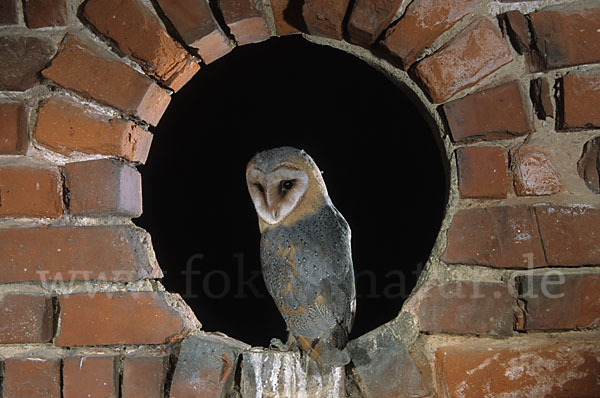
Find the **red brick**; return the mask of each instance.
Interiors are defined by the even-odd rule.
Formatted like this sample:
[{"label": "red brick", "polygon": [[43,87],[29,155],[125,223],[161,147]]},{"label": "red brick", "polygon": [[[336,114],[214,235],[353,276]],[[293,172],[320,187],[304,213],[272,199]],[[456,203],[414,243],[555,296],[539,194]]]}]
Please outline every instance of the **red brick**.
[{"label": "red brick", "polygon": [[464,147],[457,150],[459,193],[462,198],[506,198],[508,190],[508,180],[507,176],[508,166],[508,157],[506,151],[500,147]]},{"label": "red brick", "polygon": [[303,3],[295,0],[271,0],[271,4],[276,32],[280,36],[288,35],[302,32],[306,32],[306,27],[302,13],[302,9]]},{"label": "red brick", "polygon": [[63,26],[67,25],[68,19],[68,14],[66,0],[24,0],[24,5],[25,19],[28,27],[33,29],[35,28],[59,26]]},{"label": "red brick", "polygon": [[525,134],[533,130],[531,117],[525,109],[522,95],[517,82],[510,82],[505,84],[455,100],[443,105],[443,111],[447,119],[452,137],[455,142],[462,142],[474,140],[491,140],[511,138]]},{"label": "red brick", "polygon": [[511,292],[506,284],[482,282],[460,281],[453,281],[436,285],[422,286],[413,300],[412,299],[405,308],[417,317],[420,331],[436,333],[471,334],[484,334],[506,336],[513,334],[513,305],[516,301],[516,292]]},{"label": "red brick", "polygon": [[219,6],[225,21],[236,40],[238,45],[242,45],[264,41],[270,38],[270,32],[267,26],[261,1],[251,0],[223,0],[219,2]]},{"label": "red brick", "polygon": [[467,397],[491,397],[510,396],[563,398],[600,396],[600,381],[597,376],[600,372],[600,347],[597,340],[592,342],[559,342],[549,341],[543,345],[529,346],[521,338],[491,345],[489,341],[473,341],[460,345],[439,348],[436,353],[436,370],[439,396],[452,398]]},{"label": "red brick", "polygon": [[325,37],[339,40],[343,40],[343,23],[349,6],[350,0],[305,0],[303,7],[303,13],[304,21],[306,25],[308,33],[312,35]]},{"label": "red brick", "polygon": [[520,296],[526,303],[526,330],[556,330],[590,328],[598,328],[600,324],[600,279],[600,274],[566,274],[560,271],[551,270],[542,275],[528,275],[517,277],[520,285]]},{"label": "red brick", "polygon": [[149,78],[116,59],[92,43],[86,43],[70,34],[65,40],[61,50],[53,60],[51,65],[42,72],[44,76],[65,87],[114,107],[148,122],[153,125],[157,125],[170,101],[170,96]]},{"label": "red brick", "polygon": [[164,386],[166,379],[166,371],[168,367],[168,356],[133,356],[124,358],[123,365],[122,398],[135,398],[139,397],[150,398],[162,398],[164,395]]},{"label": "red brick", "polygon": [[587,187],[595,193],[600,193],[600,136],[587,142],[584,146],[582,155],[577,165],[579,175],[584,181]]},{"label": "red brick", "polygon": [[97,154],[121,157],[132,162],[145,163],[148,155],[153,136],[150,132],[138,126],[133,122],[122,119],[109,119],[90,110],[67,98],[52,98],[42,106],[39,112],[35,129],[34,136],[37,143],[53,151],[69,156],[76,152],[88,154]]},{"label": "red brick", "polygon": [[594,265],[600,264],[600,210],[583,206],[579,207],[559,206],[537,206],[535,210],[546,256],[549,266],[571,266]]},{"label": "red brick", "polygon": [[434,103],[445,102],[459,92],[474,85],[503,66],[511,62],[513,58],[508,44],[501,34],[497,26],[487,19],[481,19],[455,37],[451,42],[434,54],[419,62],[415,69],[415,75],[422,83]]},{"label": "red brick", "polygon": [[118,398],[118,375],[116,355],[106,355],[102,356],[96,355],[94,356],[70,356],[64,359],[63,372],[63,398],[97,397]]},{"label": "red brick", "polygon": [[160,7],[166,16],[173,25],[185,43],[189,46],[198,50],[199,55],[206,64],[210,63],[230,52],[234,48],[229,40],[219,26],[214,17],[208,5],[208,1],[186,0],[157,0]]},{"label": "red brick", "polygon": [[250,346],[228,337],[199,332],[186,338],[182,343],[178,361],[173,377],[170,393],[170,398],[202,398],[223,397],[233,386],[235,373],[241,352],[249,349]]},{"label": "red brick", "polygon": [[0,106],[0,154],[23,154],[27,151],[28,138],[26,109],[24,105],[17,103],[2,103]]},{"label": "red brick", "polygon": [[514,185],[516,194],[520,196],[538,196],[551,195],[560,192],[562,185],[560,177],[552,161],[549,153],[546,149],[538,147],[522,147],[511,156],[511,161],[514,174]]},{"label": "red brick", "polygon": [[600,62],[600,42],[597,38],[598,34],[597,30],[600,25],[600,9],[596,3],[596,8],[553,10],[534,12],[529,15],[533,32],[539,53],[546,68],[550,69],[583,64]]},{"label": "red brick", "polygon": [[142,213],[142,198],[141,175],[136,169],[121,162],[109,159],[98,159],[89,161],[70,163],[65,166],[66,187],[69,193],[69,206],[71,214],[78,215],[119,215],[129,217],[139,217]]},{"label": "red brick", "polygon": [[519,11],[513,10],[504,14],[508,33],[514,48],[516,49],[519,54],[523,54],[529,51],[530,47],[530,36],[526,17]]},{"label": "red brick", "polygon": [[531,81],[530,88],[530,96],[532,100],[538,119],[544,120],[548,117],[554,117],[553,106],[551,99],[551,93],[549,84],[547,80],[542,78],[538,78]]},{"label": "red brick", "polygon": [[55,218],[60,217],[63,213],[62,190],[62,179],[57,170],[48,168],[44,165],[22,160],[11,163],[4,163],[0,168],[0,217],[42,217]]},{"label": "red brick", "polygon": [[378,0],[374,1],[366,0],[357,0],[354,5],[349,18],[348,25],[348,33],[352,42],[366,46],[372,45],[381,34],[388,26],[391,22],[400,5],[401,0]]},{"label": "red brick", "polygon": [[562,105],[560,119],[559,128],[563,130],[586,128],[596,128],[600,127],[600,109],[597,104],[600,103],[600,73],[594,72],[588,72],[569,75],[565,76],[561,79],[562,83]]},{"label": "red brick", "polygon": [[35,356],[30,357],[6,359],[4,363],[4,385],[3,387],[4,397],[50,398],[61,398],[61,361],[57,359],[48,359]]},{"label": "red brick", "polygon": [[14,293],[0,294],[0,344],[47,343],[53,338],[54,316],[54,310],[51,297],[42,295]]},{"label": "red brick", "polygon": [[431,46],[440,35],[451,28],[464,17],[475,12],[482,4],[482,0],[416,0],[409,5],[401,19],[390,29],[386,33],[384,45],[390,52],[401,60],[405,69],[412,65],[426,49]]},{"label": "red brick", "polygon": [[123,52],[137,62],[147,74],[157,79],[176,92],[187,83],[199,70],[199,65],[185,49],[171,38],[151,11],[139,0],[88,0],[83,9],[83,14],[101,33],[115,41]]},{"label": "red brick", "polygon": [[179,340],[199,327],[199,323],[185,302],[177,295],[161,292],[127,292],[125,293],[98,293],[92,294],[84,293],[59,296],[60,314],[59,322],[60,327],[54,342],[58,346],[77,346],[127,344],[163,344]]},{"label": "red brick", "polygon": [[0,25],[10,25],[18,23],[18,19],[16,7],[16,0],[0,0]]},{"label": "red brick", "polygon": [[139,228],[123,226],[70,228],[66,227],[4,229],[0,231],[0,262],[3,266],[3,270],[0,274],[0,283],[24,282],[61,282],[96,280],[104,280],[125,282],[148,278],[161,278],[162,274],[153,255],[149,234]]},{"label": "red brick", "polygon": [[12,36],[2,36],[0,39],[0,69],[0,90],[20,91],[24,91],[36,85],[40,82],[39,75],[40,70],[49,62],[55,51],[54,43],[48,40],[34,37]]},{"label": "red brick", "polygon": [[447,233],[447,246],[441,260],[449,264],[458,264],[479,265],[500,268],[515,268],[542,267],[547,265],[533,209],[525,207],[504,207],[475,208],[457,211],[452,219],[452,223]]}]

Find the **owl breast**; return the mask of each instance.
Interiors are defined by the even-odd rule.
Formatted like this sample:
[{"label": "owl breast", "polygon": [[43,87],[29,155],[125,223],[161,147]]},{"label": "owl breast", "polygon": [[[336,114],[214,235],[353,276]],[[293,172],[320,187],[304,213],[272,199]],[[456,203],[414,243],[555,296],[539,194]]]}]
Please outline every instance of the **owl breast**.
[{"label": "owl breast", "polygon": [[352,322],[355,296],[354,279],[350,247],[350,230],[344,218],[331,204],[325,204],[315,213],[307,216],[292,225],[279,225],[266,229],[263,233],[261,241],[261,258],[263,274],[267,288],[283,316],[290,332],[296,336],[301,336],[313,339],[328,335],[335,328],[341,326],[349,333]]}]

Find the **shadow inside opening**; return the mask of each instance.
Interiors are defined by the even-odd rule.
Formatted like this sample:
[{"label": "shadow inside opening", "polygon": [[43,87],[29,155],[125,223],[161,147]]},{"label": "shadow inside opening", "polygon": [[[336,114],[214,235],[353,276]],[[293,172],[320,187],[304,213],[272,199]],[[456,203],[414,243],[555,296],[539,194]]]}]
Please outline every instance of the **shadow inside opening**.
[{"label": "shadow inside opening", "polygon": [[312,44],[296,35],[238,48],[225,57],[203,68],[174,98],[158,127],[153,129],[154,139],[147,164],[140,167],[143,180],[144,214],[134,222],[151,233],[155,252],[165,276],[162,281],[168,291],[180,293],[193,310],[206,331],[220,331],[252,345],[268,346],[271,337],[286,339],[285,323],[267,292],[260,271],[258,222],[245,182],[245,168],[248,161],[257,151],[279,146],[290,145],[306,150],[321,168],[331,199],[352,227],[352,247],[357,289],[357,312],[351,338],[357,337],[394,318],[416,283],[419,272],[427,260],[441,225],[447,190],[440,150],[427,124],[407,96],[380,73],[353,56],[333,49]]}]

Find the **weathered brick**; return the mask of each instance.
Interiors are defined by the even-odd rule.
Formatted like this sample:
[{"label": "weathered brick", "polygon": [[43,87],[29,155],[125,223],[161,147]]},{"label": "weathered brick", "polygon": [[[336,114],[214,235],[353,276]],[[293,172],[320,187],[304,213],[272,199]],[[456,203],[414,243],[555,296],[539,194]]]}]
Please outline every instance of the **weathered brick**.
[{"label": "weathered brick", "polygon": [[182,343],[178,361],[173,377],[171,388],[170,398],[187,398],[200,397],[205,398],[222,397],[233,388],[235,370],[239,359],[240,353],[250,348],[250,346],[228,337],[208,334],[200,332],[186,338]]},{"label": "weathered brick", "polygon": [[538,119],[544,120],[548,117],[554,117],[553,106],[551,98],[550,86],[547,80],[543,78],[539,78],[531,81],[530,88],[530,96]]},{"label": "weathered brick", "polygon": [[109,159],[100,159],[96,160],[70,163],[65,166],[65,176],[66,184],[69,194],[69,206],[71,214],[78,215],[119,215],[129,217],[139,217],[142,213],[142,196],[141,175],[136,169],[121,162]]},{"label": "weathered brick", "polygon": [[49,62],[55,51],[54,43],[46,39],[33,37],[13,36],[5,36],[0,37],[0,67],[0,90],[24,91],[38,84],[40,80],[38,76],[41,69]]},{"label": "weathered brick", "polygon": [[367,0],[357,0],[354,4],[348,22],[348,33],[352,42],[366,46],[372,45],[381,34],[388,26],[391,22],[400,5],[401,0],[377,0],[373,1]]},{"label": "weathered brick", "polygon": [[54,342],[58,346],[76,346],[99,345],[128,344],[163,344],[179,340],[199,328],[199,323],[187,305],[178,295],[154,291],[144,292],[96,293],[92,295],[86,293],[65,295],[59,296],[60,316],[59,321],[60,327]]},{"label": "weathered brick", "polygon": [[69,156],[76,152],[88,154],[97,154],[121,157],[132,162],[146,163],[153,136],[150,132],[138,126],[133,122],[122,119],[109,119],[90,110],[67,98],[52,98],[42,106],[39,112],[35,129],[34,136],[37,143],[53,151]]},{"label": "weathered brick", "polygon": [[343,40],[343,24],[350,1],[348,0],[305,0],[303,7],[303,15],[307,30],[311,35],[320,36],[339,40]]},{"label": "weathered brick", "polygon": [[53,359],[34,356],[29,357],[12,358],[4,360],[4,376],[3,391],[4,397],[50,398],[61,398],[61,361],[58,359]]},{"label": "weathered brick", "polygon": [[63,26],[67,25],[68,17],[67,5],[66,0],[24,0],[24,6],[25,20],[28,27],[33,29],[35,28],[59,26]]},{"label": "weathered brick", "polygon": [[506,151],[500,147],[463,147],[456,150],[457,159],[459,191],[460,196],[464,198],[506,198],[508,191],[508,180],[507,176],[508,166],[508,157]]},{"label": "weathered brick", "polygon": [[78,398],[83,396],[92,397],[97,397],[118,398],[118,382],[117,355],[84,355],[70,356],[64,359],[63,372],[63,398]]},{"label": "weathered brick", "polygon": [[0,262],[3,268],[0,277],[1,283],[28,282],[68,283],[72,281],[100,280],[119,281],[132,281],[148,278],[161,278],[162,274],[152,252],[149,234],[139,228],[124,226],[107,226],[105,227],[85,227],[73,228],[65,227],[4,229],[0,230]]},{"label": "weathered brick", "polygon": [[457,99],[443,105],[443,111],[447,120],[453,140],[457,142],[463,142],[473,140],[491,140],[512,138],[526,134],[533,129],[531,117],[524,108],[524,102],[517,82],[510,82],[505,84]]},{"label": "weathered brick", "polygon": [[512,10],[503,15],[506,22],[507,31],[513,45],[519,54],[523,54],[529,51],[530,47],[530,36],[526,18],[520,11]]},{"label": "weathered brick", "polygon": [[198,50],[199,55],[206,64],[210,63],[230,52],[234,48],[229,40],[219,26],[214,17],[208,5],[208,1],[199,0],[157,0],[160,7],[186,44]]},{"label": "weathered brick", "polygon": [[0,103],[0,154],[23,154],[27,151],[28,138],[26,109],[24,105],[17,103]]},{"label": "weathered brick", "polygon": [[440,35],[451,28],[464,17],[476,11],[482,4],[482,0],[416,0],[409,5],[401,19],[391,28],[387,31],[384,45],[392,54],[400,59],[405,69],[412,65],[426,49],[431,46]]},{"label": "weathered brick", "polygon": [[348,343],[348,349],[357,373],[360,377],[361,384],[365,390],[365,396],[383,398],[421,397],[426,395],[421,374],[410,355],[404,342],[398,339],[397,335],[388,323]]},{"label": "weathered brick", "polygon": [[504,206],[500,207],[476,208],[461,210],[455,213],[450,227],[447,233],[447,246],[441,260],[449,264],[463,264],[478,265],[501,268],[521,268],[547,266],[546,261],[533,209],[526,207],[517,207]]},{"label": "weathered brick", "polygon": [[18,19],[16,7],[16,0],[0,0],[0,25],[10,25],[18,23]]},{"label": "weathered brick", "polygon": [[168,362],[168,356],[164,355],[160,356],[133,356],[124,358],[123,365],[122,398],[135,398],[139,397],[150,398],[162,398],[164,395],[164,387]]},{"label": "weathered brick", "polygon": [[600,136],[585,143],[581,157],[577,165],[579,175],[584,181],[587,187],[595,193],[600,193]]},{"label": "weathered brick", "polygon": [[528,346],[527,341],[514,340],[496,344],[485,341],[470,341],[464,344],[439,348],[436,353],[436,369],[439,396],[452,398],[467,397],[490,397],[509,396],[566,398],[575,397],[592,397],[600,395],[600,381],[597,377],[600,372],[600,347],[597,340],[592,342],[563,342],[549,341],[542,345],[533,341],[534,346]]},{"label": "weathered brick", "polygon": [[0,295],[0,344],[46,343],[52,339],[54,331],[54,309],[51,297],[43,295],[14,293],[5,293]]},{"label": "weathered brick", "polygon": [[513,334],[513,305],[516,301],[516,292],[510,290],[506,284],[486,282],[458,281],[453,281],[445,283],[435,284],[422,287],[414,298],[409,303],[406,309],[417,316],[420,331],[442,333],[509,336]]},{"label": "weathered brick", "polygon": [[299,352],[289,351],[269,350],[258,348],[254,348],[243,352],[241,377],[243,381],[240,394],[244,397],[339,397],[346,397],[343,367],[331,367],[319,370],[314,362],[305,356],[301,357]]},{"label": "weathered brick", "polygon": [[600,274],[564,274],[563,272],[551,270],[542,275],[524,275],[517,278],[520,288],[520,298],[526,302],[526,315],[525,330],[550,330],[590,328],[596,328],[600,326],[600,279]]},{"label": "weathered brick", "polygon": [[199,70],[199,65],[185,49],[171,38],[151,11],[139,0],[88,0],[83,9],[83,14],[101,33],[115,41],[123,52],[138,62],[147,74],[157,79],[176,92],[187,83]]},{"label": "weathered brick", "polygon": [[550,69],[583,64],[600,62],[600,42],[597,38],[598,34],[597,30],[600,25],[600,8],[596,2],[588,2],[586,7],[583,1],[581,9],[574,9],[570,8],[538,11],[529,14],[534,37],[543,63],[546,69]]},{"label": "weathered brick", "polygon": [[55,218],[60,217],[63,213],[62,188],[62,179],[58,171],[45,165],[27,161],[22,158],[17,161],[0,163],[0,217],[42,217]]},{"label": "weathered brick", "polygon": [[72,35],[68,35],[64,42],[61,50],[53,60],[50,66],[43,71],[43,75],[60,85],[107,104],[148,122],[153,125],[157,125],[170,101],[170,96],[149,78],[116,59],[92,43],[86,43]]},{"label": "weathered brick", "polygon": [[552,161],[549,152],[544,148],[531,146],[529,147],[523,147],[513,153],[511,157],[512,168],[514,175],[514,185],[516,194],[520,196],[538,196],[551,195],[560,192],[562,184],[560,177]]},{"label": "weathered brick", "polygon": [[272,0],[271,3],[276,33],[280,36],[288,35],[302,32],[306,32],[306,27],[302,13],[302,9],[303,3],[295,0]]},{"label": "weathered brick", "polygon": [[264,14],[262,3],[256,0],[219,0],[219,7],[223,15],[223,17],[231,32],[234,36],[238,45],[242,45],[264,41],[270,38],[270,32],[267,26]]},{"label": "weathered brick", "polygon": [[432,55],[419,62],[415,69],[415,75],[422,83],[434,103],[443,103],[461,91],[474,85],[484,78],[512,61],[513,57],[507,42],[502,36],[497,26],[487,19],[481,19],[455,37],[450,43]]},{"label": "weathered brick", "polygon": [[537,206],[535,210],[548,265],[553,266],[576,266],[600,264],[600,210],[583,206]]},{"label": "weathered brick", "polygon": [[561,80],[562,84],[561,100],[562,104],[559,117],[559,128],[563,130],[583,128],[596,128],[600,127],[600,107],[597,106],[600,101],[600,73],[593,72],[565,75]]}]

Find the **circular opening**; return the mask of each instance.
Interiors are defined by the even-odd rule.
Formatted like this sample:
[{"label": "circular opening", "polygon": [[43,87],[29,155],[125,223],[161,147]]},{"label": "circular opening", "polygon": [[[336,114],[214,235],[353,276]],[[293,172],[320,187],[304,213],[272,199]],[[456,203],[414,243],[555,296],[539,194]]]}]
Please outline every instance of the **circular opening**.
[{"label": "circular opening", "polygon": [[151,233],[158,260],[165,274],[162,282],[168,290],[180,293],[194,311],[206,331],[220,331],[253,345],[267,346],[271,337],[286,338],[285,324],[266,290],[260,271],[258,222],[245,183],[245,168],[248,161],[257,151],[285,145],[301,148],[311,155],[322,171],[332,201],[351,225],[353,255],[358,297],[356,317],[351,337],[356,337],[394,318],[415,285],[420,270],[428,257],[442,221],[447,189],[439,148],[427,124],[405,94],[381,74],[353,56],[328,47],[317,46],[296,35],[238,48],[227,56],[207,66],[173,98],[171,105],[157,128],[148,162],[139,168],[143,176],[144,215],[135,222]]}]

